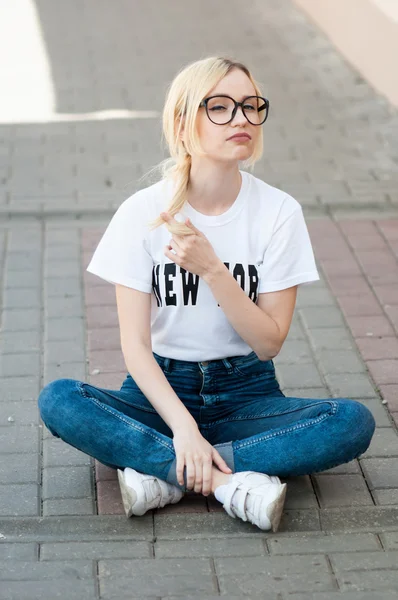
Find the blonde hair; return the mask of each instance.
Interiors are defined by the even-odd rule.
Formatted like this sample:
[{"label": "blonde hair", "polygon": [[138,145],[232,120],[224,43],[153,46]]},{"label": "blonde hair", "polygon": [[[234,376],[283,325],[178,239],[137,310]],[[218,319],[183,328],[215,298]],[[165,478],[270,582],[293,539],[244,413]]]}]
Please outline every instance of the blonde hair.
[{"label": "blonde hair", "polygon": [[[173,216],[181,210],[185,202],[187,188],[189,181],[192,154],[204,154],[196,128],[196,118],[200,102],[213,87],[233,69],[241,69],[251,81],[255,89],[256,95],[262,96],[258,83],[254,79],[247,67],[241,63],[222,57],[210,57],[189,64],[179,72],[169,86],[162,115],[163,129],[163,134],[169,150],[170,157],[161,162],[155,169],[161,170],[163,179],[172,180],[174,184],[174,193],[166,212]],[[150,225],[151,230],[156,228],[165,223],[170,233],[180,235],[186,235],[193,232],[183,222],[171,226],[159,216]],[[252,166],[261,157],[263,149],[262,127],[251,157],[244,163],[244,167]],[[184,143],[180,137],[182,122],[184,116]]]}]

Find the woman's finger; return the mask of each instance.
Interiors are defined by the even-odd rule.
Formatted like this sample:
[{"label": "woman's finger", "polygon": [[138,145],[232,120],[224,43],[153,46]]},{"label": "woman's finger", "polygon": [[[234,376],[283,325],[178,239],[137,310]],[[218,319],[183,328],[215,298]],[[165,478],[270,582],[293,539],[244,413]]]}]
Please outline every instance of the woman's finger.
[{"label": "woman's finger", "polygon": [[183,473],[185,464],[185,462],[183,454],[179,453],[177,453],[176,458],[176,474],[177,480],[180,485],[184,485],[184,477]]},{"label": "woman's finger", "polygon": [[203,471],[202,490],[202,494],[206,496],[210,494],[211,490],[212,478],[212,462],[211,457],[210,459],[203,462]]},{"label": "woman's finger", "polygon": [[188,490],[192,490],[194,485],[195,477],[195,465],[191,455],[186,455],[185,459],[187,472],[186,471],[187,477],[187,488]]},{"label": "woman's finger", "polygon": [[213,453],[213,460],[219,468],[222,471],[229,474],[233,472],[232,471],[218,452],[214,448]]}]

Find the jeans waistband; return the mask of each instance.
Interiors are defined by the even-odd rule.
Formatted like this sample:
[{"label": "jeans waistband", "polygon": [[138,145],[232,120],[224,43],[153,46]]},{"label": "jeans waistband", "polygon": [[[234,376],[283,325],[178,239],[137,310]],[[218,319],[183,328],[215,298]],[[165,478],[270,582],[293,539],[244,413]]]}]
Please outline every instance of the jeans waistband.
[{"label": "jeans waistband", "polygon": [[[205,369],[217,370],[224,369],[229,372],[233,371],[235,366],[239,366],[255,364],[257,362],[261,362],[254,351],[253,351],[247,355],[243,355],[210,360],[208,361],[186,361],[179,359],[175,359],[161,356],[153,352],[153,355],[164,371],[169,372],[180,368],[196,370],[201,367]],[[271,363],[273,361],[266,361]]]}]

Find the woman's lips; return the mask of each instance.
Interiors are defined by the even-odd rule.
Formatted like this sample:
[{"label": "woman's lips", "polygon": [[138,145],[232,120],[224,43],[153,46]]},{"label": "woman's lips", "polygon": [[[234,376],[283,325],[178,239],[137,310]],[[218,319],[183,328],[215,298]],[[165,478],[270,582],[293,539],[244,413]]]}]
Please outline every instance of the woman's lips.
[{"label": "woman's lips", "polygon": [[230,140],[250,140],[251,138],[252,137],[248,134],[246,133],[242,133],[240,134],[235,134],[235,135],[230,137],[227,141]]}]

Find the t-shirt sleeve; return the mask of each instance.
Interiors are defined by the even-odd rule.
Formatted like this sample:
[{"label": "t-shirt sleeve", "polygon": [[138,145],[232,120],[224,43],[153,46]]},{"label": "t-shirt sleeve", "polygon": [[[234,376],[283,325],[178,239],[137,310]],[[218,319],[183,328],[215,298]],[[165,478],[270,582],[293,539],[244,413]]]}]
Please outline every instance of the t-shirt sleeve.
[{"label": "t-shirt sleeve", "polygon": [[149,220],[148,213],[144,205],[145,199],[132,196],[123,202],[114,214],[101,239],[86,270],[113,284],[119,284],[145,292],[152,293],[152,275],[153,261],[148,249],[147,237],[148,229],[147,224]]},{"label": "t-shirt sleeve", "polygon": [[279,291],[296,285],[320,280],[316,265],[311,242],[301,206],[295,200],[295,209],[281,224],[277,225],[264,254],[263,262],[260,266],[260,272],[259,293]]}]

